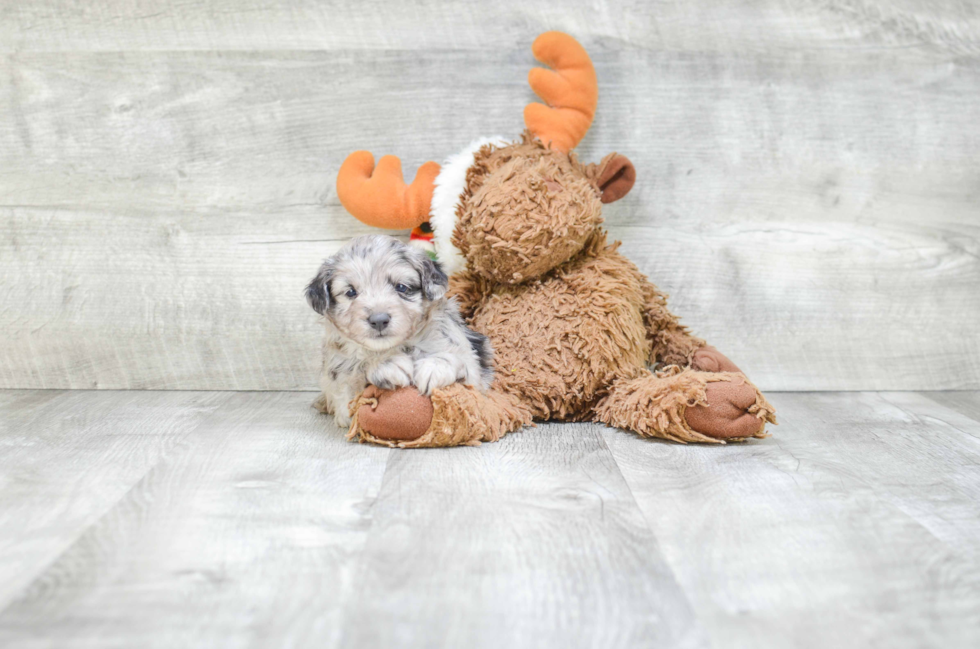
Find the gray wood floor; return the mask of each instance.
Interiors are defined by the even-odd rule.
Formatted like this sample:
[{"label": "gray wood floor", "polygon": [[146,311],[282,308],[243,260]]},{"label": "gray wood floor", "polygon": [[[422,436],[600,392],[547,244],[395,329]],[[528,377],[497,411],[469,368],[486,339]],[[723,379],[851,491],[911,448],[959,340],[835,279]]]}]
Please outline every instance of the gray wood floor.
[{"label": "gray wood floor", "polygon": [[347,443],[332,423],[309,408],[311,393],[0,391],[0,647],[628,647],[651,646],[778,647],[974,647],[980,645],[980,392],[774,394],[782,423],[773,438],[723,448],[672,445],[593,425],[547,425],[477,448],[399,451]]}]

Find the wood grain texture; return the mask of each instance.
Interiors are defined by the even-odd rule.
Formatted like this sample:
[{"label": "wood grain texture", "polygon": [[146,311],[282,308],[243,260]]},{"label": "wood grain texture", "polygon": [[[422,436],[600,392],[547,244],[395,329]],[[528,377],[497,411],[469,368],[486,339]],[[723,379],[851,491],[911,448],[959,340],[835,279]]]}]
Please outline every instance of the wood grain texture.
[{"label": "wood grain texture", "polygon": [[180,214],[141,217],[46,210],[8,210],[5,223],[11,244],[0,252],[4,276],[0,290],[5,304],[19,306],[3,310],[5,336],[0,343],[0,380],[5,384],[29,383],[51,388],[65,385],[75,388],[181,388],[213,384],[236,389],[262,389],[311,387],[319,373],[322,326],[303,298],[302,289],[324,258],[342,244],[327,224],[246,214],[212,215],[205,218],[189,218]]},{"label": "wood grain texture", "polygon": [[183,3],[178,6],[128,0],[90,5],[49,1],[0,5],[0,207],[0,386],[57,388],[310,389],[317,373],[317,321],[299,297],[319,260],[352,234],[369,231],[342,212],[333,190],[334,174],[347,152],[361,148],[400,155],[409,174],[426,159],[440,160],[481,134],[520,132],[532,36],[546,28],[565,28],[590,48],[601,80],[596,123],[579,150],[586,161],[616,150],[629,156],[640,172],[636,190],[604,213],[612,235],[625,240],[624,251],[667,292],[684,321],[736,360],[764,390],[980,388],[980,187],[980,47],[978,8],[959,2],[627,3],[471,3],[386,5],[384,22],[370,3]]},{"label": "wood grain texture", "polygon": [[26,391],[0,393],[0,576],[0,610],[43,572],[89,528],[107,514],[157,464],[174,453],[204,418],[227,400],[227,395],[212,393],[175,393]]},{"label": "wood grain texture", "polygon": [[868,647],[973,646],[980,640],[980,558],[976,541],[980,530],[980,424],[920,395],[905,393],[775,394],[781,422],[774,437],[749,445],[708,448],[635,441],[634,436],[608,428],[604,437],[671,565],[714,642],[720,646]]},{"label": "wood grain texture", "polygon": [[697,619],[666,565],[596,426],[544,425],[477,448],[440,449],[393,453],[374,510],[370,536],[357,577],[358,588],[345,610],[341,647],[683,647],[706,646]]},{"label": "wood grain texture", "polygon": [[922,395],[944,406],[976,421],[980,422],[980,393],[973,391],[957,391],[955,392],[935,392],[923,393]]},{"label": "wood grain texture", "polygon": [[65,0],[38,0],[28,3],[8,1],[0,5],[0,51],[292,50],[357,49],[490,49],[496,47],[521,47],[542,32],[554,28],[600,41],[644,43],[655,49],[731,51],[759,51],[803,48],[904,47],[935,48],[973,53],[980,51],[980,12],[972,3],[953,0],[794,0],[790,2],[767,0],[739,3],[698,0],[683,3],[645,0],[558,3],[548,0],[527,0],[517,3],[485,3],[478,0],[406,1],[394,3],[383,0],[262,2],[257,0],[195,0],[174,5],[153,0],[113,0],[81,4]]},{"label": "wood grain texture", "polygon": [[782,422],[776,437],[722,448],[674,445],[588,424],[547,424],[481,447],[401,451],[346,442],[329,419],[310,410],[311,393],[0,391],[0,646],[19,647],[516,647],[702,646],[767,648],[974,647],[980,642],[980,468],[980,393],[823,393],[773,394]]},{"label": "wood grain texture", "polygon": [[[354,567],[370,524],[372,502],[382,481],[388,449],[350,444],[333,424],[310,408],[311,393],[240,393],[223,396],[225,402],[182,440],[181,450],[161,459],[106,513],[91,525],[0,613],[0,645],[30,647],[136,646],[147,647],[336,646],[340,608],[353,587]],[[45,531],[27,528],[17,534],[23,544],[43,537]],[[48,489],[69,484],[48,473],[38,485]],[[3,564],[3,583],[22,569],[15,563]],[[48,516],[49,503],[34,502],[34,516]],[[174,392],[190,406],[204,396]],[[66,439],[75,431],[67,428],[61,432]]]}]

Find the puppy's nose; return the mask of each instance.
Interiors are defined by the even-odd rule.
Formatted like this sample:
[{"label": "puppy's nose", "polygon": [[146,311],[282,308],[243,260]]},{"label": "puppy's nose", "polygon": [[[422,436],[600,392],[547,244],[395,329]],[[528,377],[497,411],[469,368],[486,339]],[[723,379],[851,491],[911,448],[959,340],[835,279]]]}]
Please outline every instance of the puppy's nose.
[{"label": "puppy's nose", "polygon": [[376,313],[369,316],[367,319],[371,327],[380,332],[386,328],[390,321],[390,316],[386,313]]}]

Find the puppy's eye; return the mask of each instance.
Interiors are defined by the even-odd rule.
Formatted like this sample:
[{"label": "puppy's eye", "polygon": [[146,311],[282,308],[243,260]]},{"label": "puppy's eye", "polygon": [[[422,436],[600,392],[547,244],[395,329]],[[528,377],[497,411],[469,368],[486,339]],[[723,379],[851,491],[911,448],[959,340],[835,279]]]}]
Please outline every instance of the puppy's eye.
[{"label": "puppy's eye", "polygon": [[357,291],[353,288],[349,288],[345,293],[345,296],[350,299],[354,299],[357,295]]},{"label": "puppy's eye", "polygon": [[412,289],[406,285],[401,283],[397,283],[394,288],[397,292],[403,294],[407,294]]}]

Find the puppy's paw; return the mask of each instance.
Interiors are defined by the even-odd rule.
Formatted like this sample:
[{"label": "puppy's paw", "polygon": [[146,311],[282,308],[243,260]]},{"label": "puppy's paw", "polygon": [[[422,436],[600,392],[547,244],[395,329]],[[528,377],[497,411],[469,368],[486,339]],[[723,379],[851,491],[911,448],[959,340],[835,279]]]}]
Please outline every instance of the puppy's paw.
[{"label": "puppy's paw", "polygon": [[346,431],[350,426],[352,419],[350,415],[345,408],[338,408],[336,413],[334,413],[334,420],[337,426]]},{"label": "puppy's paw", "polygon": [[370,383],[384,390],[390,390],[400,387],[404,387],[412,384],[414,372],[414,363],[408,355],[398,355],[384,361],[367,373],[367,378]]},{"label": "puppy's paw", "polygon": [[332,414],[333,410],[325,394],[322,393],[321,392],[311,405],[322,414]]},{"label": "puppy's paw", "polygon": [[420,359],[415,365],[414,383],[419,392],[430,397],[433,390],[451,385],[457,381],[457,372],[453,366],[445,361],[431,358]]}]

